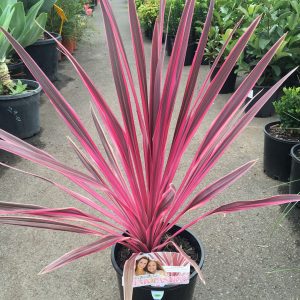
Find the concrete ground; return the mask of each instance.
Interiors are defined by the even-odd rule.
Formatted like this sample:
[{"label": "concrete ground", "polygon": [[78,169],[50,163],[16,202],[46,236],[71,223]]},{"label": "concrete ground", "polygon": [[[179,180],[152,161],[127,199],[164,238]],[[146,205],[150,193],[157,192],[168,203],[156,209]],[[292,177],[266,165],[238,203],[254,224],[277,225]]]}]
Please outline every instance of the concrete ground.
[{"label": "concrete ground", "polygon": [[[276,225],[283,211],[279,206],[222,216],[214,216],[206,219],[192,228],[194,234],[202,240],[206,253],[203,271],[207,282],[206,286],[198,282],[193,299],[300,299],[300,252],[299,210],[295,210],[282,220],[280,225]],[[0,226],[0,300],[82,300],[93,299],[110,300],[119,299],[115,274],[110,262],[110,249],[79,260],[55,272],[42,276],[37,275],[42,268],[63,254],[94,239],[79,235],[35,229]],[[265,176],[262,170],[263,144],[263,125],[277,118],[255,119],[232,146],[207,178],[208,182],[250,160],[259,159],[255,167],[233,186],[207,206],[207,209],[230,201],[259,198],[283,192],[286,187],[276,187],[280,183]],[[97,7],[88,29],[75,55],[96,83],[115,112],[119,110],[110,68],[108,52],[106,47],[103,23],[99,7]],[[36,204],[53,207],[82,206],[47,183],[1,167],[0,174],[1,200]],[[66,138],[70,133],[43,94],[41,106],[41,133],[28,141],[45,150],[71,166],[80,168],[80,164],[69,147]],[[80,115],[88,128],[95,134],[90,114],[89,96],[69,63],[65,61],[59,64],[59,81],[56,83],[70,103]],[[66,184],[66,180],[50,171],[1,151],[0,160],[22,169],[45,176]],[[113,0],[112,4],[124,39],[125,46],[129,53],[129,61],[133,66],[132,48],[130,43],[127,16],[127,5],[124,0]],[[208,125],[227,100],[230,95],[221,95],[215,102],[200,131]],[[189,152],[180,168],[175,185],[188,164],[197,145],[200,133],[193,141]],[[146,54],[149,62],[150,42],[145,41]],[[200,81],[208,69],[205,65],[201,72]],[[190,67],[185,67],[183,77],[184,82]],[[181,223],[186,222],[192,216],[186,216]],[[180,94],[184,91],[182,83]]]}]

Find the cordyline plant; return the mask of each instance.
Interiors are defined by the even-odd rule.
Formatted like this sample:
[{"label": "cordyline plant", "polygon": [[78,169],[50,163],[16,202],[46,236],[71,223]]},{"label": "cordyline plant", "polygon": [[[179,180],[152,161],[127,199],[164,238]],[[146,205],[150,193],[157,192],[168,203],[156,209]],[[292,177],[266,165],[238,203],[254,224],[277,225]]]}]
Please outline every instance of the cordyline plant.
[{"label": "cordyline plant", "polygon": [[[284,37],[278,40],[233,94],[209,127],[178,187],[174,186],[172,182],[182,158],[204,117],[216,98],[223,84],[260,20],[257,17],[236,43],[214,80],[210,82],[210,75],[222,54],[234,31],[229,37],[199,91],[195,89],[213,12],[213,1],[211,2],[195,57],[190,70],[169,151],[165,151],[177,93],[180,83],[192,20],[195,0],[187,0],[185,5],[164,81],[162,75],[164,52],[162,41],[165,0],[160,0],[160,12],[154,28],[149,81],[147,77],[142,36],[136,12],[134,0],[129,0],[129,17],[139,89],[135,88],[131,71],[113,12],[108,0],[100,0],[102,9],[113,75],[123,120],[119,121],[84,70],[63,46],[58,41],[58,46],[70,60],[91,95],[95,108],[92,112],[92,118],[105,151],[106,158],[101,152],[76,113],[60,93],[18,43],[6,31],[2,30],[16,51],[38,81],[55,108],[75,137],[81,148],[70,139],[70,144],[84,166],[85,172],[76,170],[58,160],[51,155],[1,130],[0,135],[0,148],[32,161],[62,174],[89,194],[90,199],[60,184],[34,174],[28,174],[44,179],[94,210],[94,215],[75,208],[53,208],[4,202],[0,203],[0,223],[73,232],[83,234],[95,235],[97,239],[92,243],[69,252],[43,269],[41,273],[50,272],[79,258],[105,249],[119,242],[136,253],[125,263],[125,298],[130,299],[132,291],[130,280],[133,275],[134,259],[139,252],[161,251],[170,242],[185,256],[184,252],[174,242],[172,238],[209,215],[220,213],[229,213],[258,207],[300,201],[300,195],[282,195],[251,201],[240,201],[220,206],[199,216],[185,225],[171,236],[166,234],[185,214],[202,206],[232,184],[254,165],[254,160],[247,163],[205,187],[193,197],[189,197],[229,146],[248,124],[268,99],[292,72],[288,74],[276,84],[245,114],[241,114],[241,105],[283,41]],[[142,134],[142,142],[140,147],[136,133],[140,130]],[[133,106],[137,114],[137,123],[134,118]],[[111,141],[106,138],[105,131],[110,135]],[[106,130],[100,125],[99,115]]]}]

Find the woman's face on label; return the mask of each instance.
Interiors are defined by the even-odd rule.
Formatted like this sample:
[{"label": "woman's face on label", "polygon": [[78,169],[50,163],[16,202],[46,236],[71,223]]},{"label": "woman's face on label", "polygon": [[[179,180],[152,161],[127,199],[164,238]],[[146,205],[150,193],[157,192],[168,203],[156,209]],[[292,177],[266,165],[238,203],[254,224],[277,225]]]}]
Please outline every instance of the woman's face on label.
[{"label": "woman's face on label", "polygon": [[156,262],[152,261],[151,260],[148,264],[147,269],[150,273],[152,273],[156,272],[157,268]]},{"label": "woman's face on label", "polygon": [[141,259],[138,263],[137,268],[140,269],[144,269],[146,266],[148,262],[146,259]]}]

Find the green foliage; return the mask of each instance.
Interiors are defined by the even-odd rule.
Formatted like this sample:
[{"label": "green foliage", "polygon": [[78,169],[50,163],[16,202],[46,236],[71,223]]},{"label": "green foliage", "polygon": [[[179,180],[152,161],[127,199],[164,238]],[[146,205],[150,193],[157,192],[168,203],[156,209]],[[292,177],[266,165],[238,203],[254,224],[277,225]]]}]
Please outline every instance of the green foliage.
[{"label": "green foliage", "polygon": [[144,0],[135,0],[135,5],[137,10],[144,2]]},{"label": "green foliage", "polygon": [[[51,9],[56,2],[58,0],[46,0],[41,7],[39,11],[39,13],[46,12],[44,13],[49,13]],[[26,12],[33,6],[40,1],[38,0],[17,0],[23,2],[24,7]]]},{"label": "green foliage", "polygon": [[[185,0],[167,0],[166,3],[165,24],[167,25],[168,34],[175,37],[179,24],[180,20],[185,4]],[[196,0],[195,3],[194,14],[192,22],[191,32],[194,37],[195,33],[197,37],[201,34],[201,29],[205,21],[206,15],[207,14],[209,1],[207,0]]]},{"label": "green foliage", "polygon": [[20,94],[25,92],[27,88],[27,84],[23,84],[19,79],[17,82],[12,82],[14,83],[10,86],[4,86],[1,81],[0,84],[0,95],[15,95]]},{"label": "green foliage", "polygon": [[246,49],[246,53],[244,61],[241,62],[240,69],[241,70],[247,73],[251,70],[276,41],[285,33],[287,33],[286,39],[276,53],[269,66],[260,79],[258,84],[263,85],[272,85],[292,69],[296,66],[300,64],[300,6],[300,2],[293,0],[266,0],[259,4],[253,4],[239,7],[239,9],[245,16],[245,21],[246,25],[258,15],[262,14],[262,19],[259,25],[251,39]]},{"label": "green foliage", "polygon": [[[212,23],[204,55],[205,59],[211,63],[215,60],[219,53],[223,45],[228,37],[232,31],[237,22],[241,19],[242,13],[237,9],[242,1],[233,0],[229,1],[225,0],[216,0]],[[223,56],[220,61],[221,64],[235,44],[238,38],[244,30],[240,29],[234,35],[231,42],[228,45],[224,52]],[[202,33],[201,32],[205,19],[201,22],[196,22],[196,32]],[[208,6],[208,1],[206,2],[202,2],[202,11]],[[206,11],[205,14],[203,17],[206,16]]]},{"label": "green foliage", "polygon": [[[64,10],[67,20],[63,23],[62,36],[64,37],[78,39],[80,38],[86,25],[86,17],[83,13],[83,5],[81,0],[56,0],[56,4]],[[46,27],[48,31],[55,32],[59,32],[61,24],[61,20],[54,9],[52,9],[49,14]]]},{"label": "green foliage", "polygon": [[[232,29],[228,28],[224,34],[220,33],[220,29],[218,26],[214,26],[210,28],[208,40],[205,50],[204,56],[208,62],[213,63],[214,59],[215,60],[219,53],[224,43],[225,43],[232,31]],[[237,40],[238,39],[232,39],[228,44],[219,62],[221,64],[225,59],[235,44]]]},{"label": "green foliage", "polygon": [[25,92],[27,88],[27,84],[23,84],[20,80],[18,80],[13,87],[10,88],[10,93],[8,94],[12,95],[15,95],[20,94]]},{"label": "green foliage", "polygon": [[[24,47],[28,46],[34,43],[42,34],[44,30],[42,29],[45,27],[47,16],[44,12],[39,15],[38,16],[38,12],[43,4],[45,0],[41,0],[29,9],[28,13],[26,15],[24,8],[23,3],[12,0],[6,0],[3,2],[1,2],[0,9],[0,26],[4,28],[9,31],[20,44]],[[12,48],[2,33],[0,33],[0,62],[4,62],[11,52]]]},{"label": "green foliage", "polygon": [[175,36],[179,25],[182,12],[184,8],[185,1],[183,0],[167,0],[166,5],[165,23],[167,26],[168,35],[173,36]]},{"label": "green foliage", "polygon": [[157,0],[146,0],[144,3],[139,6],[137,13],[140,20],[141,25],[144,30],[153,30],[155,23],[157,17],[159,13],[159,1]]},{"label": "green foliage", "polygon": [[276,113],[280,116],[281,124],[282,128],[289,129],[297,130],[300,135],[300,87],[294,87],[292,88],[284,88],[283,91],[284,95],[277,101],[273,103],[275,108]]}]

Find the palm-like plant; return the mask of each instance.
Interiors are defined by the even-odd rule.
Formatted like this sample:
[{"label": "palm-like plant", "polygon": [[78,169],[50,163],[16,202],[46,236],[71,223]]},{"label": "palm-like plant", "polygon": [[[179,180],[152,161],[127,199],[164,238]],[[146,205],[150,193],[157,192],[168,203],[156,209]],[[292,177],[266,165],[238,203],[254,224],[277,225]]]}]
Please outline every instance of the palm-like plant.
[{"label": "palm-like plant", "polygon": [[[16,0],[4,0],[0,2],[0,26],[12,33],[15,39],[24,47],[28,46],[34,43],[41,35],[45,26],[47,18],[47,14],[45,13],[38,14],[39,11],[45,0],[41,0],[30,8],[27,14],[25,14],[23,3]],[[0,94],[14,92],[16,85],[16,83],[11,80],[8,68],[6,62],[13,49],[3,33],[0,33]]]},{"label": "palm-like plant", "polygon": [[[129,14],[134,53],[138,76],[140,99],[134,83],[131,71],[112,9],[108,0],[100,0],[115,83],[123,121],[119,121],[84,70],[59,42],[58,46],[70,60],[91,95],[96,111],[92,110],[92,117],[105,151],[106,157],[99,150],[78,116],[65,99],[18,43],[4,30],[6,36],[24,62],[41,85],[46,94],[81,146],[84,152],[70,139],[70,144],[85,168],[86,172],[78,171],[60,162],[51,155],[32,146],[3,131],[0,131],[0,148],[32,161],[62,174],[89,194],[89,198],[49,179],[43,178],[79,201],[94,209],[96,214],[87,213],[75,208],[53,208],[4,202],[0,202],[0,223],[67,231],[83,234],[95,235],[98,239],[90,244],[71,251],[49,265],[41,273],[47,273],[83,256],[100,251],[117,243],[121,243],[136,253],[158,251],[164,248],[178,234],[209,215],[220,213],[227,213],[300,200],[300,195],[283,195],[250,201],[239,201],[224,205],[203,214],[192,220],[166,239],[166,234],[185,214],[202,206],[232,184],[253,165],[253,160],[207,186],[190,199],[191,194],[203,180],[225,151],[253,118],[261,107],[291,73],[287,75],[276,84],[245,114],[241,114],[239,110],[248,94],[285,38],[278,40],[234,93],[215,119],[206,133],[196,152],[192,161],[178,187],[172,183],[180,162],[192,139],[234,65],[259,22],[260,17],[256,18],[235,45],[212,82],[208,81],[226,46],[226,42],[199,91],[195,89],[198,74],[201,64],[213,11],[213,0],[210,5],[208,14],[189,75],[169,153],[166,149],[171,119],[182,72],[194,8],[194,0],[186,1],[164,82],[162,78],[162,70],[164,55],[162,41],[165,0],[161,0],[160,12],[154,28],[149,84],[147,80],[143,42],[135,7],[135,0],[129,0]],[[126,262],[124,272],[128,274],[133,264],[134,255]],[[137,134],[140,129],[142,133],[142,143],[140,148]],[[125,276],[125,287],[130,287],[129,276]],[[134,119],[133,104],[137,112],[138,125]],[[101,117],[105,129],[100,124],[97,114]],[[106,130],[111,139],[106,138]],[[74,225],[73,221],[78,221],[78,225]],[[126,297],[130,300],[130,292]]]}]

